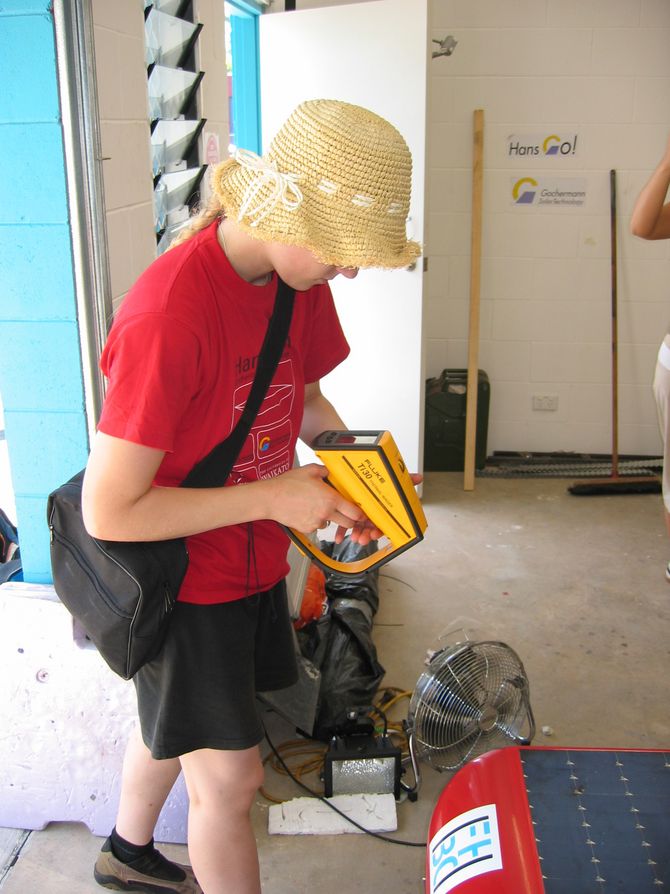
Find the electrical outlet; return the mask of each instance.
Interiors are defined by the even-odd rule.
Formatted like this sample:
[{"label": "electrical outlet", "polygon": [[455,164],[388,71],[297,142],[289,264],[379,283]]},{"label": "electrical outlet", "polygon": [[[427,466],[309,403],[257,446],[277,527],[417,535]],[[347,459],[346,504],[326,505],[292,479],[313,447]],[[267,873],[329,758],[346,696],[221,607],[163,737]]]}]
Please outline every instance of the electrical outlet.
[{"label": "electrical outlet", "polygon": [[532,396],[532,409],[535,411],[556,411],[558,408],[558,404],[559,398],[557,394],[536,394]]}]

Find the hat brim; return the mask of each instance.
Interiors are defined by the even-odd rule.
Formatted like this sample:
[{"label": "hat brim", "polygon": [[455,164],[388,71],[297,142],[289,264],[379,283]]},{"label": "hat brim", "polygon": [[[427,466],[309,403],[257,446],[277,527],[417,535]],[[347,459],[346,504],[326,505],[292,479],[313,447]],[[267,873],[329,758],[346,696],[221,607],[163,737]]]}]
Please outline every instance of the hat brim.
[{"label": "hat brim", "polygon": [[256,221],[246,216],[240,217],[242,199],[253,180],[253,175],[233,159],[229,159],[214,170],[212,184],[227,217],[233,219],[242,230],[253,238],[266,242],[274,242],[308,249],[321,263],[338,267],[397,269],[410,266],[422,253],[421,244],[405,237],[405,219],[390,220],[380,227],[379,216],[368,210],[354,207],[343,209],[341,205],[335,209],[329,208],[327,197],[310,192],[309,186],[305,186],[305,199],[296,207],[290,208],[279,202],[266,217]]}]

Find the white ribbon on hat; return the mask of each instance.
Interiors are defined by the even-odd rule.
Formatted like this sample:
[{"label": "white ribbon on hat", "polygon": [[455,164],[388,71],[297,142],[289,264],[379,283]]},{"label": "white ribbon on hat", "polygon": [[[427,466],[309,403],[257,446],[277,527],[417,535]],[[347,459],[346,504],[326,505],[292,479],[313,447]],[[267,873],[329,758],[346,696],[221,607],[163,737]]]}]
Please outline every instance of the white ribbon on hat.
[{"label": "white ribbon on hat", "polygon": [[[303,194],[296,182],[302,178],[300,174],[278,172],[275,161],[269,161],[246,149],[237,149],[233,158],[242,166],[260,175],[246,189],[238,215],[238,222],[246,216],[253,219],[250,225],[255,227],[281,202],[288,211],[295,211],[303,201]],[[254,204],[259,194],[266,186],[271,186],[271,192],[263,199]]]}]

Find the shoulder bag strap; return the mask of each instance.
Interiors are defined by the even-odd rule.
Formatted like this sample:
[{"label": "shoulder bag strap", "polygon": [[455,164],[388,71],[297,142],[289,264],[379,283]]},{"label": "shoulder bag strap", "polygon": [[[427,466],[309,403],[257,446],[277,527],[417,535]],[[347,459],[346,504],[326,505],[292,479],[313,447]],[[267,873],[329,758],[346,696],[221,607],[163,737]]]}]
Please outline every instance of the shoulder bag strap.
[{"label": "shoulder bag strap", "polygon": [[231,434],[205,457],[197,463],[182,483],[183,487],[200,488],[222,486],[226,481],[252,426],[264,399],[284,349],[288,335],[294,304],[294,290],[288,286],[278,277],[278,284],[273,313],[258,357],[257,368],[252,386],[241,416]]}]

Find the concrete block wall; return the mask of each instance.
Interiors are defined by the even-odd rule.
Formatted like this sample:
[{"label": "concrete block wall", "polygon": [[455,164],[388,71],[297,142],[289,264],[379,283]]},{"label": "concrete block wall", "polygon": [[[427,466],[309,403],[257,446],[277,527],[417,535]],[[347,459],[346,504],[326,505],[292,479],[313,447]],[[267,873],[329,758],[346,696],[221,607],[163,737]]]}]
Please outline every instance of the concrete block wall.
[{"label": "concrete block wall", "polygon": [[156,241],[154,231],[147,82],[145,58],[144,21],[142,4],[136,0],[125,0],[112,4],[99,0],[92,1],[97,86],[103,166],[104,189],[112,303],[116,307],[135,280],[156,256]]},{"label": "concrete block wall", "polygon": [[0,9],[0,78],[4,86],[0,98],[0,154],[4,163],[0,186],[0,387],[25,578],[37,582],[50,581],[49,540],[45,512],[48,492],[84,465],[88,446],[83,391],[62,138],[57,83],[53,20],[48,0],[7,0]]},{"label": "concrete block wall", "polygon": [[[670,4],[653,0],[612,0],[606,3],[582,3],[575,0],[510,0],[503,5],[495,0],[431,0],[431,38],[437,40],[451,33],[459,43],[451,57],[434,58],[430,63],[427,208],[429,270],[426,281],[425,308],[427,375],[435,375],[445,367],[467,367],[470,271],[472,123],[473,109],[482,108],[485,115],[483,241],[479,364],[492,379],[488,450],[609,452],[611,448],[611,311],[609,170],[617,169],[618,219],[619,451],[658,456],[660,445],[651,388],[656,353],[670,321],[670,297],[667,286],[670,243],[645,243],[628,235],[628,223],[635,198],[660,156],[670,133]],[[523,206],[513,204],[512,186],[522,178],[574,178],[584,183],[587,199],[582,207]],[[573,155],[510,155],[511,134],[531,145],[557,135],[568,141],[576,133],[579,142]],[[532,410],[532,395],[557,395],[557,411]]]}]

